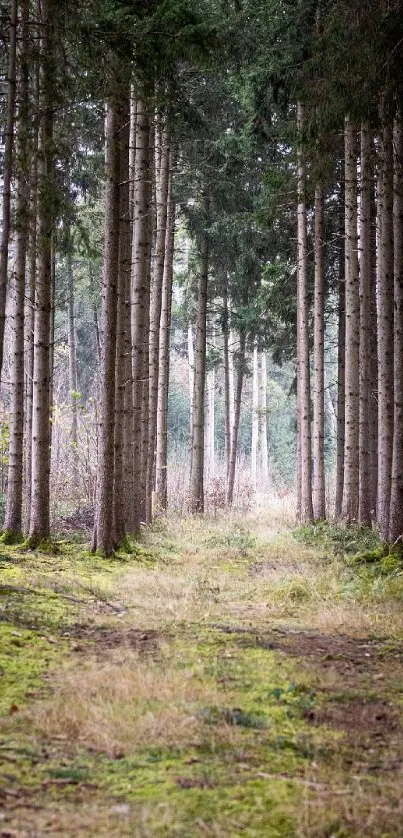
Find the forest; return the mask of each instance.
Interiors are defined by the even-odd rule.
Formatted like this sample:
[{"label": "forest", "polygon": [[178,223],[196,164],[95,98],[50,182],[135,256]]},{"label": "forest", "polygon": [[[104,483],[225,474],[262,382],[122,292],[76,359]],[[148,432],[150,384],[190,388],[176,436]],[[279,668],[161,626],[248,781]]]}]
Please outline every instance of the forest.
[{"label": "forest", "polygon": [[403,808],[403,0],[9,0],[0,2],[0,838],[68,835],[209,838],[402,838]]}]

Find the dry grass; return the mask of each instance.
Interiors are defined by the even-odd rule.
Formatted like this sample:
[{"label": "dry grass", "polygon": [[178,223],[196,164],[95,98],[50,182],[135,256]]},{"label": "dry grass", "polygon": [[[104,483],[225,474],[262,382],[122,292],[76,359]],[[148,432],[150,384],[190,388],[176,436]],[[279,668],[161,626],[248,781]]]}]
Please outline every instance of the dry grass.
[{"label": "dry grass", "polygon": [[228,695],[219,692],[201,665],[191,671],[181,668],[179,660],[167,657],[161,661],[144,660],[133,654],[115,655],[102,666],[97,660],[87,663],[83,667],[60,675],[51,699],[35,705],[30,714],[30,719],[36,732],[51,738],[59,736],[62,730],[67,741],[84,745],[88,748],[114,756],[118,754],[131,754],[140,749],[153,747],[162,748],[189,746],[201,746],[208,738],[211,747],[219,739],[231,740],[234,731],[226,725],[206,727],[199,711],[206,706],[221,706],[224,699],[228,700]]}]

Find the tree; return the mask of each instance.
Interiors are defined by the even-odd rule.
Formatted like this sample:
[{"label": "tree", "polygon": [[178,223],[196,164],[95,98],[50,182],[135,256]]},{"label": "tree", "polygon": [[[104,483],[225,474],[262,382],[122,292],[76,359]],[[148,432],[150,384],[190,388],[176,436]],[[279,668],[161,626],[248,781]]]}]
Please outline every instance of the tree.
[{"label": "tree", "polygon": [[357,175],[356,132],[350,117],[346,117],[345,124],[345,280],[346,355],[345,368],[345,456],[342,516],[348,522],[356,521],[358,517],[359,479],[359,336],[360,319],[357,220]]},{"label": "tree", "polygon": [[298,480],[300,488],[300,495],[298,507],[298,517],[301,522],[313,521],[312,488],[311,438],[310,419],[310,374],[309,351],[309,310],[307,261],[308,255],[306,206],[305,199],[305,181],[306,177],[304,156],[301,141],[301,135],[304,128],[305,113],[303,105],[298,103],[297,125],[300,136],[298,150],[298,167],[297,248],[297,381],[297,424],[298,446]]},{"label": "tree", "polygon": [[9,48],[7,79],[7,92],[6,121],[4,139],[3,182],[2,223],[0,246],[0,377],[2,372],[6,305],[7,277],[10,231],[11,180],[12,174],[14,129],[16,98],[16,55],[18,0],[12,0],[10,10]]},{"label": "tree", "polygon": [[39,128],[37,234],[37,270],[35,290],[34,320],[32,454],[32,482],[29,531],[29,543],[33,545],[50,536],[49,502],[50,449],[51,367],[52,253],[52,240],[55,218],[54,150],[53,145],[54,101],[54,9],[53,0],[44,0],[41,7],[40,77],[39,96],[40,107]]},{"label": "tree", "polygon": [[12,362],[10,373],[11,395],[11,411],[7,500],[4,526],[5,532],[4,540],[20,538],[22,533],[23,460],[24,406],[24,313],[25,279],[28,233],[29,167],[29,124],[28,101],[28,21],[29,5],[27,0],[23,0],[21,7],[21,30],[18,57],[17,81],[19,105],[17,119],[16,165],[17,185],[16,220],[16,256],[11,281]]},{"label": "tree", "polygon": [[119,266],[120,152],[120,134],[122,127],[121,112],[118,101],[119,89],[107,102],[105,134],[106,146],[106,184],[105,207],[104,250],[102,288],[102,311],[101,330],[102,334],[100,414],[98,437],[98,477],[95,521],[92,544],[92,548],[110,556],[116,545],[114,531],[114,442],[115,420],[115,379],[117,316],[117,302]]}]

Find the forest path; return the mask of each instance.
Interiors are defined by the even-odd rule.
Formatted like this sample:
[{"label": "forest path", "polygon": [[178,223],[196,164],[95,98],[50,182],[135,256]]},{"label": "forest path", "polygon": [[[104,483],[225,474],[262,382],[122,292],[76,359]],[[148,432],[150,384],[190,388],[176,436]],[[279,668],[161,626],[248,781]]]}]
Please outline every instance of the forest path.
[{"label": "forest path", "polygon": [[0,557],[1,609],[0,836],[33,836],[263,836],[281,838],[401,836],[403,761],[403,585],[400,567],[377,563],[353,563],[339,547],[335,556],[325,532],[314,546],[298,541],[280,518],[228,516],[205,520],[168,521],[152,529],[134,555],[119,555],[110,561],[94,558],[73,543],[59,543],[56,554],[22,553],[16,548],[3,548]]}]

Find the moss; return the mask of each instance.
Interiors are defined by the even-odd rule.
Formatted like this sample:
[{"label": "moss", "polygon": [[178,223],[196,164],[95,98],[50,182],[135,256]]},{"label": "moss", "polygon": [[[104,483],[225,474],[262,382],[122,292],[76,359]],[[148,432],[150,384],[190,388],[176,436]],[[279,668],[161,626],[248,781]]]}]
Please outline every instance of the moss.
[{"label": "moss", "polygon": [[21,544],[21,549],[29,551],[31,550],[41,552],[39,553],[46,554],[57,555],[59,551],[59,547],[55,542],[50,539],[46,539],[36,536],[30,536]]},{"label": "moss", "polygon": [[23,534],[20,532],[15,532],[11,530],[4,530],[0,538],[0,543],[7,545],[12,545],[21,544],[24,540]]},{"label": "moss", "polygon": [[6,715],[16,712],[42,685],[42,677],[49,667],[58,661],[66,647],[64,641],[51,642],[45,637],[39,635],[35,631],[23,629],[17,625],[0,623],[0,715]]}]

